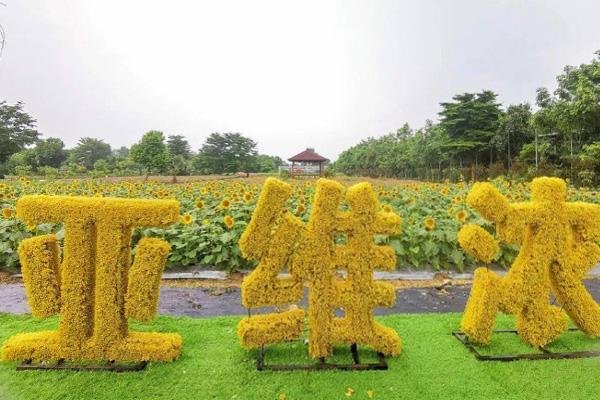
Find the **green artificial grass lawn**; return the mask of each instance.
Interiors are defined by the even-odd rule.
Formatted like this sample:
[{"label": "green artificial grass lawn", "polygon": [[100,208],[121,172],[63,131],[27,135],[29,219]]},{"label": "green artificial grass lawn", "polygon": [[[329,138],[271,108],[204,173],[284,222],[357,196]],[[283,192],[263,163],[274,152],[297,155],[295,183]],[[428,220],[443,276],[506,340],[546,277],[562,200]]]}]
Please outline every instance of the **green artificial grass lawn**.
[{"label": "green artificial grass lawn", "polygon": [[[400,356],[389,360],[389,371],[330,371],[258,372],[255,368],[255,352],[247,352],[240,348],[236,335],[237,316],[201,319],[162,317],[147,325],[131,324],[135,330],[179,331],[185,340],[182,357],[174,363],[151,363],[145,371],[129,373],[50,371],[15,371],[15,363],[0,364],[0,400],[23,399],[247,399],[295,399],[368,399],[368,390],[377,399],[590,399],[600,397],[600,358],[567,360],[523,361],[505,363],[477,361],[451,333],[459,326],[460,314],[416,314],[381,317],[377,319],[401,333],[405,348]],[[57,319],[41,321],[29,317],[0,314],[0,340],[4,340],[14,333],[55,328]],[[286,363],[307,361],[306,346],[297,343],[277,346],[269,349],[266,360],[270,363]],[[600,349],[600,341],[589,339],[577,332],[567,333],[549,348],[556,351]],[[480,350],[486,354],[531,351],[513,334],[498,334],[487,348]],[[498,328],[512,328],[512,319],[500,316]],[[335,355],[336,361],[349,361],[351,356],[340,349]],[[363,361],[372,361],[373,357],[363,350]],[[348,387],[353,390],[352,396],[347,396]]]}]

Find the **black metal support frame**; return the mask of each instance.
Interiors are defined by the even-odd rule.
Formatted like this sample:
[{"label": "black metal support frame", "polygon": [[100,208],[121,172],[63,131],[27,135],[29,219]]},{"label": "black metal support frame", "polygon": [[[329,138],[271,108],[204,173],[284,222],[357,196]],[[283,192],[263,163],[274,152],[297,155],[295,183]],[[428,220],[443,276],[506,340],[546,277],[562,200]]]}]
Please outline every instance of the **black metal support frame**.
[{"label": "black metal support frame", "polygon": [[384,355],[378,352],[377,355],[379,361],[375,363],[361,363],[358,352],[358,348],[356,344],[351,344],[350,349],[353,362],[349,364],[328,363],[325,358],[320,358],[318,362],[307,364],[266,364],[265,359],[265,346],[260,347],[256,363],[256,367],[258,371],[285,371],[306,370],[310,371],[327,370],[350,370],[354,371],[375,370],[387,370],[388,366]]},{"label": "black metal support frame", "polygon": [[[543,347],[538,348],[542,353],[504,354],[498,355],[485,355],[480,353],[474,345],[469,340],[465,333],[459,331],[455,331],[451,334],[458,339],[475,357],[478,361],[498,361],[505,362],[523,360],[538,360],[561,359],[574,359],[581,358],[600,357],[600,351],[585,351],[563,352],[553,352]],[[501,334],[505,333],[518,334],[517,330],[496,330],[492,332]],[[569,331],[578,331],[578,328],[570,328]]]},{"label": "black metal support frame", "polygon": [[83,371],[105,371],[121,373],[122,372],[135,372],[144,370],[149,363],[145,361],[127,364],[113,361],[102,362],[86,364],[67,362],[62,359],[54,363],[34,362],[31,360],[26,360],[15,368],[18,371],[33,370],[60,370]]}]

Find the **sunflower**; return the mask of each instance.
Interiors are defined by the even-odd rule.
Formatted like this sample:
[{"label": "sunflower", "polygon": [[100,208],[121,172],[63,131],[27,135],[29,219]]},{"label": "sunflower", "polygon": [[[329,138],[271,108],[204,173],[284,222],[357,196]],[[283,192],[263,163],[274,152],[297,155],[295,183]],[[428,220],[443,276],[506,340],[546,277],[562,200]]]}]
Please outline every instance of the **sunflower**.
[{"label": "sunflower", "polygon": [[383,205],[382,209],[383,209],[384,212],[388,213],[392,212],[392,210],[390,206],[388,205]]},{"label": "sunflower", "polygon": [[202,209],[204,206],[204,204],[202,200],[197,200],[195,203],[195,207],[199,209]]},{"label": "sunflower", "polygon": [[459,222],[463,223],[466,221],[467,217],[468,216],[466,211],[465,210],[461,210],[457,213],[456,214],[456,218]]},{"label": "sunflower", "polygon": [[231,203],[229,199],[225,198],[226,199],[223,199],[220,205],[220,208],[224,209],[228,209],[230,207]]},{"label": "sunflower", "polygon": [[434,230],[436,227],[436,222],[434,218],[430,217],[429,217],[425,219],[424,224],[426,229],[429,230]]},{"label": "sunflower", "polygon": [[305,206],[303,204],[299,204],[297,208],[297,213],[300,214],[304,213],[306,210]]},{"label": "sunflower", "polygon": [[249,203],[253,198],[253,194],[249,192],[246,192],[244,195],[244,199],[246,203]]},{"label": "sunflower", "polygon": [[180,217],[182,223],[186,225],[189,225],[193,220],[192,216],[188,214],[185,214]]},{"label": "sunflower", "polygon": [[234,224],[234,220],[231,216],[227,215],[226,215],[223,220],[227,228],[230,229],[232,228]]},{"label": "sunflower", "polygon": [[13,214],[13,210],[9,208],[3,208],[2,211],[2,216],[6,219],[12,218]]}]

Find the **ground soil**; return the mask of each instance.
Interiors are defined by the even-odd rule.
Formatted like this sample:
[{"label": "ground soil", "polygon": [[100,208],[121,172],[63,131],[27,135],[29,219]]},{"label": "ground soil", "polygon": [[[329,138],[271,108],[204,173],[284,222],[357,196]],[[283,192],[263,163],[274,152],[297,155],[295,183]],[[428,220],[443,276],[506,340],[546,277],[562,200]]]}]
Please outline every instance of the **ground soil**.
[{"label": "ground soil", "polygon": [[[159,314],[182,315],[197,317],[203,317],[225,315],[243,315],[248,312],[241,304],[239,282],[235,280],[221,281],[170,281],[163,281],[159,305]],[[374,311],[376,315],[399,313],[458,312],[463,311],[471,288],[469,281],[454,281],[446,279],[436,279],[428,281],[396,281],[392,282],[396,287],[396,304],[390,308],[379,308]],[[0,312],[25,313],[29,312],[24,291],[23,283],[18,282],[0,284]],[[600,279],[591,279],[584,282],[586,286],[596,301],[600,302]],[[300,302],[301,306],[306,307],[306,293],[304,299]],[[267,310],[253,310],[253,312],[262,312]]]}]

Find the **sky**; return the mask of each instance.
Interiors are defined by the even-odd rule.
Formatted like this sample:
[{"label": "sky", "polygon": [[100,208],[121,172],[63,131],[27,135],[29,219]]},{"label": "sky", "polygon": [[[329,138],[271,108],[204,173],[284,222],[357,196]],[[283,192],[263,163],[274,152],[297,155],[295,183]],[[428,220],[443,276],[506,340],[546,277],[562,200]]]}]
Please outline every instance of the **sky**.
[{"label": "sky", "polygon": [[370,136],[379,136],[392,132],[406,123],[418,128],[428,119],[436,120],[440,102],[450,100],[456,93],[494,89],[503,105],[535,100],[535,89],[543,86],[555,89],[555,78],[566,65],[577,65],[591,60],[600,48],[600,1],[554,0],[525,1],[459,0],[385,1],[381,0],[297,1],[60,0],[0,0],[0,23],[7,35],[0,62],[0,100],[25,102],[25,110],[35,118],[42,137],[59,137],[71,148],[83,136],[102,138],[114,147],[129,146],[149,130],[162,130],[166,135],[183,134],[196,151],[211,132],[239,132],[257,141],[259,152],[288,158],[308,147],[333,160],[345,149]]}]

